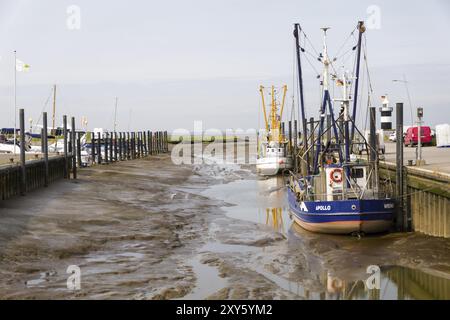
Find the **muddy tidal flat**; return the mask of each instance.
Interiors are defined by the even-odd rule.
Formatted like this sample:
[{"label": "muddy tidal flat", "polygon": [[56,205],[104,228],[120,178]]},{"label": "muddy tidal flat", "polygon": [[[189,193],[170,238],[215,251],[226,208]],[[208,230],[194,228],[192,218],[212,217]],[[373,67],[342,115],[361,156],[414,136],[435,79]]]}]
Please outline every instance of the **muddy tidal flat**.
[{"label": "muddy tidal flat", "polygon": [[[173,166],[169,154],[149,158],[89,168],[80,171],[78,180],[60,181],[49,187],[9,201],[0,201],[0,299],[450,299],[450,240],[430,237],[418,234],[386,234],[360,238],[312,234],[295,225],[288,212],[283,178],[259,178],[250,166],[215,164],[188,166]],[[364,282],[368,277],[367,268],[372,265],[381,267],[381,289],[369,290]],[[68,290],[68,266],[78,266],[81,271],[80,290]]]}]

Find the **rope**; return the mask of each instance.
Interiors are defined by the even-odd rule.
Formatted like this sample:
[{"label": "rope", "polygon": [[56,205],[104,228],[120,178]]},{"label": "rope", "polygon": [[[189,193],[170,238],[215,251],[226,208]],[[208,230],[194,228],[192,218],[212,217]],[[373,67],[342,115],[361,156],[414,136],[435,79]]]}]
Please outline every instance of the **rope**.
[{"label": "rope", "polygon": [[311,46],[311,47],[314,51],[315,52],[317,57],[321,56],[320,55],[316,49],[314,47],[312,43],[309,39],[305,32],[302,30],[300,31],[304,34],[305,38]]},{"label": "rope", "polygon": [[[347,43],[350,38],[354,35],[354,33],[357,29],[357,27],[355,27],[350,34],[346,39],[340,48],[337,52],[334,59],[337,59],[338,56],[341,51]],[[352,50],[351,48],[349,51]]]}]

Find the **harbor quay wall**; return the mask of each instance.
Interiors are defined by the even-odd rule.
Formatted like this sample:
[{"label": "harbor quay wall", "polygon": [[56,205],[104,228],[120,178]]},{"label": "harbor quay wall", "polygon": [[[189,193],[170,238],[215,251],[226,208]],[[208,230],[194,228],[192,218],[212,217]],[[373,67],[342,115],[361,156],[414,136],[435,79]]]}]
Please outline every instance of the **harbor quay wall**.
[{"label": "harbor quay wall", "polygon": [[[444,173],[412,167],[404,167],[405,181],[404,190],[407,192],[398,200],[402,200],[409,218],[412,230],[421,233],[432,236],[450,238],[450,175]],[[396,181],[396,165],[391,163],[383,162],[380,165],[380,178],[392,181],[395,185]]]},{"label": "harbor quay wall", "polygon": [[[47,182],[52,182],[64,178],[65,166],[65,159],[62,155],[61,156],[53,157],[48,160],[48,179],[46,182],[46,171],[45,160],[42,159],[38,160],[31,160],[26,162],[25,166],[26,182],[23,190],[22,183],[22,171],[20,165],[5,165],[0,168],[0,200],[6,200],[41,187],[44,187]],[[72,156],[68,158],[70,160]]]}]

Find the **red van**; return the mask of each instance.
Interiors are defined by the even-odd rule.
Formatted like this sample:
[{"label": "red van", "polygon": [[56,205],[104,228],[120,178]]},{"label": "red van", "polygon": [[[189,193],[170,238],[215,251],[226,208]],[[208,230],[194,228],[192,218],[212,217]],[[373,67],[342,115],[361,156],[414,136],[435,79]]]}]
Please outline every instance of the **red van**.
[{"label": "red van", "polygon": [[[412,127],[407,130],[404,141],[405,146],[411,146],[411,147],[418,144],[418,127]],[[420,127],[421,131],[421,144],[424,145],[431,145],[432,143],[431,128],[427,126],[422,126]]]}]

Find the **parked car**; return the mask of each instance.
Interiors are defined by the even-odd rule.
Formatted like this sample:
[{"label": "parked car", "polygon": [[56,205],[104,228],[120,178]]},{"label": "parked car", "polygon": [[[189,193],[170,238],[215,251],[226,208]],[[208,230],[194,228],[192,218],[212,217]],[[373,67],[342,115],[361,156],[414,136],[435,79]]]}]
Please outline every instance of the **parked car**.
[{"label": "parked car", "polygon": [[396,133],[394,132],[390,134],[389,137],[389,141],[394,142],[396,142]]},{"label": "parked car", "polygon": [[[376,138],[377,148],[381,154],[385,154],[385,145],[383,135],[381,131],[376,132]],[[360,155],[364,152],[367,152],[367,146],[364,142],[359,144],[355,145],[355,149],[357,149],[353,151]],[[368,144],[370,141],[370,137],[369,131],[365,131],[365,140]]]},{"label": "parked car", "polygon": [[[418,144],[418,127],[411,127],[407,130],[404,141],[405,146],[409,146],[411,147]],[[425,146],[426,145],[432,145],[431,127],[427,126],[421,126],[421,144]]]}]

